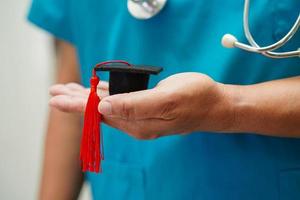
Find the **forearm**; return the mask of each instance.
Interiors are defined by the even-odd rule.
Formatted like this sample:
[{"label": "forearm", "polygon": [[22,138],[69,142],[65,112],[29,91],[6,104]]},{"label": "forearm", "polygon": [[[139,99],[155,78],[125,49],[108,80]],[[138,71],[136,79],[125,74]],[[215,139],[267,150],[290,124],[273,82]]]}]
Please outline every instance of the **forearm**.
[{"label": "forearm", "polygon": [[83,180],[83,176],[81,172],[78,159],[80,142],[80,117],[73,114],[68,114],[55,110],[51,110],[49,118],[49,123],[46,137],[44,161],[43,172],[39,199],[45,200],[56,199],[77,199]]},{"label": "forearm", "polygon": [[248,132],[274,136],[287,137],[300,137],[300,77],[296,77],[292,78],[284,79],[246,86],[224,85],[224,90],[228,99],[231,103],[231,109],[230,109],[232,120],[232,124],[229,131],[240,132]]}]

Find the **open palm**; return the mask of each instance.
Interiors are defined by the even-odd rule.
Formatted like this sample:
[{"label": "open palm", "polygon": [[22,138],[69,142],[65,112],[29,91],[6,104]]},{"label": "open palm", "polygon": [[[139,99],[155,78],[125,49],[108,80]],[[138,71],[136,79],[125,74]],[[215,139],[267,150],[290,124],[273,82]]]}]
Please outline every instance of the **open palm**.
[{"label": "open palm", "polygon": [[[77,83],[69,83],[67,84],[56,84],[52,86],[51,86],[49,91],[51,96],[52,96],[49,102],[50,105],[62,111],[67,112],[77,112],[82,113],[84,112],[90,90],[89,88],[85,88],[81,85]],[[104,81],[101,81],[98,85],[98,90],[97,92],[101,99],[102,98],[109,95],[108,88],[108,83]]]}]

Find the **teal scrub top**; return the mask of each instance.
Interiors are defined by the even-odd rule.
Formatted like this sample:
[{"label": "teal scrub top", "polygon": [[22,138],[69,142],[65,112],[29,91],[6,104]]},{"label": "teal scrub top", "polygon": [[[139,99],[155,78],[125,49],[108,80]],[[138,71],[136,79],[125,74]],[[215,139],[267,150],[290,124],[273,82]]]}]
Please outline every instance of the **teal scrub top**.
[{"label": "teal scrub top", "polygon": [[[98,62],[115,59],[122,59],[137,64],[163,66],[164,70],[159,76],[151,77],[150,88],[161,80],[173,74],[183,72],[194,72],[205,73],[217,81],[230,84],[250,84],[300,75],[300,58],[295,58],[276,60],[235,49],[225,49],[220,44],[221,37],[228,32],[237,36],[241,41],[245,42],[242,25],[243,1],[231,0],[224,1],[216,0],[169,0],[163,11],[152,19],[142,21],[134,18],[128,13],[126,0],[33,0],[29,15],[30,21],[61,39],[71,43],[76,47],[80,64],[82,84],[88,88],[92,67]],[[91,186],[93,198],[101,200],[118,200],[122,199],[137,200],[179,200],[183,199],[204,200],[300,200],[300,139],[267,137],[249,133],[235,134],[228,134],[197,132],[187,135],[170,136],[148,141],[137,140],[111,127],[103,125],[105,159],[103,163],[103,174],[86,173]],[[252,0],[250,11],[250,26],[254,36],[259,44],[264,45],[273,43],[285,35],[295,21],[299,12],[300,0]],[[300,31],[296,35],[281,51],[294,50],[300,46]],[[108,74],[104,72],[99,74],[101,79],[107,80]]]}]

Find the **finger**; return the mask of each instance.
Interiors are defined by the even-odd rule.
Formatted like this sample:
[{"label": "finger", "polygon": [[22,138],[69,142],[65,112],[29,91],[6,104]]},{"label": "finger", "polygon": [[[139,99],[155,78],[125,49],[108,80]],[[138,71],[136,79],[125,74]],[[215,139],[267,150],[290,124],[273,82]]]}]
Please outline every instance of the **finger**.
[{"label": "finger", "polygon": [[97,91],[97,95],[101,98],[100,99],[106,98],[105,97],[109,96],[109,91],[107,90],[99,89],[98,87]]},{"label": "finger", "polygon": [[73,113],[74,112],[78,112],[82,113],[84,112],[87,100],[87,98],[83,98],[78,96],[60,95],[50,98],[49,105],[58,109],[64,112],[69,112]]},{"label": "finger", "polygon": [[65,85],[59,84],[57,84],[50,87],[49,91],[52,96],[63,95],[76,96],[80,97],[87,98],[89,94],[89,89],[86,89],[84,88],[80,90],[72,90],[68,87]]},{"label": "finger", "polygon": [[138,139],[153,139],[166,135],[166,134],[175,133],[175,122],[173,121],[167,121],[159,119],[134,120],[128,120],[117,118],[105,117],[104,115],[103,121],[107,124],[120,130]]},{"label": "finger", "polygon": [[[72,95],[70,94],[75,93],[79,91],[79,90],[74,90],[70,89],[67,85],[61,84],[56,84],[52,86],[49,89],[50,94],[53,96],[58,95],[63,95],[61,94],[68,95]],[[82,89],[80,90],[81,92],[82,90]]]},{"label": "finger", "polygon": [[64,94],[66,95],[77,94],[88,95],[89,91],[90,90],[83,87],[78,84],[75,85],[75,83],[70,83],[65,85],[63,84],[56,84],[50,87],[49,90],[49,91],[52,96]]},{"label": "finger", "polygon": [[[65,84],[56,84],[50,87],[49,90],[49,91],[52,96],[56,95],[65,94],[76,94],[76,92],[81,93],[85,93],[83,94],[88,95],[90,91],[90,89],[89,88],[85,88],[79,84],[75,83],[69,83]],[[107,96],[106,94],[108,90],[108,83],[104,81],[100,81],[98,85],[98,89],[105,92],[103,96]]]},{"label": "finger", "polygon": [[[87,88],[85,88],[81,85],[80,84],[71,82],[72,83],[69,83],[65,84],[66,87],[74,91],[76,91],[81,90],[79,91],[86,90],[84,91],[89,92],[89,89]],[[100,81],[97,86],[98,89],[104,90],[108,90],[108,82],[104,81]]]},{"label": "finger", "polygon": [[77,83],[73,82],[65,84],[66,87],[72,90],[81,90],[85,89],[83,86]]},{"label": "finger", "polygon": [[100,81],[97,86],[98,89],[108,90],[109,86],[108,82],[104,81]]},{"label": "finger", "polygon": [[64,86],[66,85],[62,84],[54,84],[56,85],[52,85],[49,89],[50,96],[51,94],[52,96],[62,94],[67,93],[67,92],[69,89]]},{"label": "finger", "polygon": [[110,116],[124,119],[129,120],[138,120],[152,118],[173,119],[174,112],[177,104],[176,98],[174,98],[167,93],[155,88],[154,89],[146,90],[135,92],[123,94],[114,95],[103,98],[99,105],[99,112],[106,116]]},{"label": "finger", "polygon": [[69,83],[64,85],[69,89],[70,93],[71,91],[74,92],[85,93],[83,94],[88,95],[90,90],[89,88],[86,88],[79,84],[75,83]]},{"label": "finger", "polygon": [[[76,92],[71,95],[67,94],[58,94],[52,97],[49,102],[50,105],[57,108],[58,109],[67,112],[84,112],[88,96],[89,95],[83,95],[82,93],[78,92]],[[97,94],[98,93],[100,93],[100,98],[103,98],[109,95],[107,91],[102,90],[98,90]]]}]

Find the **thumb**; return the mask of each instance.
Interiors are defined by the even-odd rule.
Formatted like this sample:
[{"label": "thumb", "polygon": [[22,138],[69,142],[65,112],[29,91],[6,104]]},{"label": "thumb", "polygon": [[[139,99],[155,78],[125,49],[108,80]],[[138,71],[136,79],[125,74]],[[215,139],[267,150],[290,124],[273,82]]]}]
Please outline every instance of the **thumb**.
[{"label": "thumb", "polygon": [[112,117],[121,118],[127,120],[137,120],[153,118],[162,118],[165,113],[170,108],[170,102],[168,96],[168,94],[164,92],[157,88],[146,90],[128,93],[109,96],[102,99],[100,103],[98,108],[100,113],[105,117]]}]

